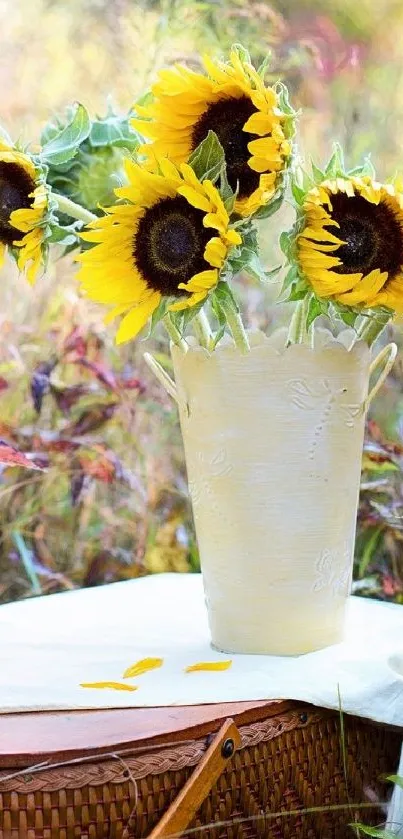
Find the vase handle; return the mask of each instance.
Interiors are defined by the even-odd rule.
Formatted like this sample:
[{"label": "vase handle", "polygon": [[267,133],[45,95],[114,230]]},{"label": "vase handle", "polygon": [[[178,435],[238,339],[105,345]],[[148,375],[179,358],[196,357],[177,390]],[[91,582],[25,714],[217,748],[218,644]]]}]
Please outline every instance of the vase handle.
[{"label": "vase handle", "polygon": [[369,370],[369,375],[371,376],[377,368],[381,367],[379,375],[375,383],[372,387],[364,403],[364,411],[367,411],[373,399],[376,395],[387,377],[392,368],[395,361],[398,349],[396,343],[390,343],[382,349],[371,363]]},{"label": "vase handle", "polygon": [[178,396],[176,384],[174,382],[158,361],[149,353],[145,351],[144,355],[144,359],[147,365],[167,392],[174,400],[178,405]]}]

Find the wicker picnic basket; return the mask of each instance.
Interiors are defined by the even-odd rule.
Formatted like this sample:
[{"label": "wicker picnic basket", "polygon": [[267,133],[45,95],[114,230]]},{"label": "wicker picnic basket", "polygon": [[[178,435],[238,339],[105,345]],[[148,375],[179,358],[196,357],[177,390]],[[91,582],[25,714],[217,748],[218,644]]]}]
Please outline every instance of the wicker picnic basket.
[{"label": "wicker picnic basket", "polygon": [[45,714],[17,714],[0,717],[0,839],[127,839],[179,835],[209,839],[258,839],[340,839],[354,835],[349,823],[357,820],[371,824],[383,822],[389,791],[382,775],[396,771],[401,743],[401,732],[344,715],[342,728],[339,714],[296,702],[257,702],[187,708]]}]

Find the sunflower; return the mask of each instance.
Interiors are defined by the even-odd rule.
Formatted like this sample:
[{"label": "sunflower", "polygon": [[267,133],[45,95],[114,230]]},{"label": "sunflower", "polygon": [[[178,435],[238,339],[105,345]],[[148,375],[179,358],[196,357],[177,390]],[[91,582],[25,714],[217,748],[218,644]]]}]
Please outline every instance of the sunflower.
[{"label": "sunflower", "polygon": [[318,297],[331,299],[344,305],[371,308],[383,306],[403,313],[403,195],[390,184],[383,185],[366,176],[328,179],[316,186],[307,193],[303,202],[304,226],[297,238],[297,258],[300,269]]},{"label": "sunflower", "polygon": [[124,163],[128,184],[116,190],[116,195],[128,203],[118,204],[106,210],[106,215],[88,225],[89,231],[81,235],[96,246],[76,257],[82,263],[80,278],[83,289],[91,299],[114,306],[107,319],[124,314],[117,335],[117,342],[121,343],[135,337],[165,298],[185,298],[169,304],[169,308],[175,311],[200,304],[218,281],[220,271],[232,246],[241,243],[241,235],[229,227],[229,217],[218,191],[210,181],[200,182],[189,165],[183,164],[178,168],[168,160],[160,160],[159,171],[150,171],[128,159]]},{"label": "sunflower", "polygon": [[2,263],[7,248],[17,249],[17,263],[20,271],[25,271],[28,281],[32,284],[35,280],[43,258],[48,218],[48,204],[49,190],[45,182],[42,171],[36,167],[31,157],[0,139],[0,259]]},{"label": "sunflower", "polygon": [[289,137],[293,132],[292,110],[288,105],[287,114],[282,106],[282,95],[273,87],[267,87],[259,74],[249,62],[241,60],[237,50],[233,49],[230,55],[230,63],[214,62],[205,56],[204,63],[208,77],[179,65],[159,72],[159,80],[152,88],[154,99],[151,104],[135,108],[143,119],[133,119],[133,125],[152,141],[139,149],[148,157],[167,156],[177,164],[186,161],[211,130],[216,134],[225,152],[228,181],[234,192],[239,189],[235,209],[241,216],[248,216],[270,201],[281,183],[283,174],[290,162],[292,147]]}]

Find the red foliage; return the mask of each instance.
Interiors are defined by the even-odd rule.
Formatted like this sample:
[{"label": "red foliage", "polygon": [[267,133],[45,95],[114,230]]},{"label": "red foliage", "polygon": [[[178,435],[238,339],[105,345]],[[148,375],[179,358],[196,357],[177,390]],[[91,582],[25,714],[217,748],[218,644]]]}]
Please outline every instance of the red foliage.
[{"label": "red foliage", "polygon": [[83,357],[76,360],[76,363],[81,365],[91,372],[99,381],[109,389],[115,391],[117,390],[117,382],[115,374],[104,363],[92,361]]},{"label": "red foliage", "polygon": [[39,463],[39,458],[34,458],[27,454],[20,451],[16,448],[3,440],[0,440],[0,464],[8,466],[16,466],[43,471],[46,467]]}]

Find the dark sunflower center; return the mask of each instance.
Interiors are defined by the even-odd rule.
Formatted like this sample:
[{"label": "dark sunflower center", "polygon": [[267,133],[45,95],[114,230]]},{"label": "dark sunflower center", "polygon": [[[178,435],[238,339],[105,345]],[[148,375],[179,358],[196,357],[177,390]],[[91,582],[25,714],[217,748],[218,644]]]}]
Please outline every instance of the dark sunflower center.
[{"label": "dark sunflower center", "polygon": [[206,138],[209,130],[215,132],[224,150],[227,164],[227,175],[230,186],[234,191],[239,184],[239,198],[245,198],[252,194],[259,185],[259,174],[251,169],[248,164],[251,155],[247,147],[249,142],[259,137],[243,131],[243,127],[248,119],[257,110],[247,95],[239,98],[224,99],[209,106],[194,126],[192,137],[192,151]]},{"label": "dark sunflower center", "polygon": [[332,269],[337,273],[345,274],[361,272],[367,274],[376,269],[393,275],[398,272],[403,260],[403,230],[396,215],[386,203],[382,202],[376,205],[359,196],[349,197],[343,194],[331,196],[332,207],[331,216],[340,225],[339,229],[332,227],[328,229],[346,243],[338,248],[334,255],[342,260],[343,264]]},{"label": "dark sunflower center", "polygon": [[0,162],[0,242],[6,245],[10,245],[15,241],[20,241],[25,234],[14,227],[10,222],[10,215],[15,210],[30,207],[32,200],[28,196],[35,188],[35,184],[22,167],[15,163]]},{"label": "dark sunflower center", "polygon": [[184,197],[164,198],[146,211],[139,224],[134,240],[133,256],[135,263],[145,280],[149,288],[159,292],[164,296],[179,296],[183,294],[182,290],[178,289],[179,283],[186,283],[196,274],[211,267],[206,261],[203,256],[206,245],[212,236],[212,232],[203,227],[204,212],[191,206]]}]

